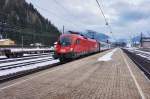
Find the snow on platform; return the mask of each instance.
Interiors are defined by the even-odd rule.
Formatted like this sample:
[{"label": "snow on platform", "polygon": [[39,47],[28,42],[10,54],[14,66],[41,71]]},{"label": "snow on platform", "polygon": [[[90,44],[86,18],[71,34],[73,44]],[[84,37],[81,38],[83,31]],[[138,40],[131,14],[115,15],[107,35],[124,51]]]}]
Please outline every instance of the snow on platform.
[{"label": "snow on platform", "polygon": [[112,58],[113,53],[114,55],[114,51],[115,53],[117,49],[115,49],[110,52],[99,58],[98,61],[110,61]]}]

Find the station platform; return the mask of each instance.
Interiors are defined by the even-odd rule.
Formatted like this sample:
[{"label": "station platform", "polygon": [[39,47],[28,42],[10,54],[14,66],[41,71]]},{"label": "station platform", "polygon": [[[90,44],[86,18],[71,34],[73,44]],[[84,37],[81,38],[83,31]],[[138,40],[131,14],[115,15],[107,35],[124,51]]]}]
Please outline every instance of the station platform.
[{"label": "station platform", "polygon": [[62,65],[45,70],[17,79],[4,83],[0,84],[0,99],[150,99],[150,80],[146,78],[146,77],[143,73],[132,61],[121,49],[117,48],[118,49],[106,51],[101,53],[84,58],[73,61]]}]

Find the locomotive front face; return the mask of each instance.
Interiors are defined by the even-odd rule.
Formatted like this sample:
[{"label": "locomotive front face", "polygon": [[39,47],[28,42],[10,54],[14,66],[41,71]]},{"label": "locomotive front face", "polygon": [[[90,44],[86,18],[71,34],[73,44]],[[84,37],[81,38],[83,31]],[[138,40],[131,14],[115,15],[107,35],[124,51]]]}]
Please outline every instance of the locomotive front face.
[{"label": "locomotive front face", "polygon": [[66,47],[71,45],[71,37],[69,36],[62,36],[64,37],[60,37],[59,43],[62,47]]},{"label": "locomotive front face", "polygon": [[64,35],[66,36],[61,36],[57,43],[55,47],[55,57],[57,58],[64,57],[68,58],[72,57],[73,47],[72,40],[71,36],[67,35],[68,36]]},{"label": "locomotive front face", "polygon": [[61,36],[58,42],[58,43],[60,46],[60,48],[58,52],[61,53],[67,53],[72,51],[73,50],[72,45],[72,40],[70,36],[62,36],[62,38]]}]

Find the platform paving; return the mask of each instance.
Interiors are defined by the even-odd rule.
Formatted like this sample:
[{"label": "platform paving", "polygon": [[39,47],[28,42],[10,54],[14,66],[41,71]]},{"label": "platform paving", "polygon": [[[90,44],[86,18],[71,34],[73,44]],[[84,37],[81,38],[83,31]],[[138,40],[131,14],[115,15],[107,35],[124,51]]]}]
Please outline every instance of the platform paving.
[{"label": "platform paving", "polygon": [[36,73],[13,81],[10,81],[6,83],[0,85],[0,99],[150,99],[150,82],[145,76],[142,72],[128,57],[122,50],[118,48],[114,54],[112,56],[112,60],[106,61],[98,61],[98,58],[110,52],[111,50],[81,59],[61,65],[53,68]]}]

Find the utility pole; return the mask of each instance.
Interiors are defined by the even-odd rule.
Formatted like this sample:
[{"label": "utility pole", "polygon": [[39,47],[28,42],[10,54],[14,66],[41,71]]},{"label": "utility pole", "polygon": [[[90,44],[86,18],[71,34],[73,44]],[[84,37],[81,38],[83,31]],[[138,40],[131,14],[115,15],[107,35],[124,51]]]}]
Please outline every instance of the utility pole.
[{"label": "utility pole", "polygon": [[8,39],[7,33],[5,36],[5,39]]},{"label": "utility pole", "polygon": [[64,34],[64,30],[65,28],[63,24],[63,30],[62,34]]},{"label": "utility pole", "polygon": [[143,47],[143,35],[141,31],[141,38],[140,43],[141,41],[141,47]]},{"label": "utility pole", "polygon": [[7,23],[6,22],[7,18],[7,14],[0,12],[0,39],[3,39],[4,34],[6,25]]},{"label": "utility pole", "polygon": [[32,43],[34,46],[34,37],[35,37],[33,33],[32,38]]},{"label": "utility pole", "polygon": [[21,39],[22,43],[22,50],[24,46],[24,39],[22,35]]},{"label": "utility pole", "polygon": [[5,22],[3,21],[2,20],[0,24],[1,28],[0,29],[1,29],[0,33],[1,31],[0,35],[1,35],[0,39],[4,38],[3,37],[3,33],[4,27]]}]

